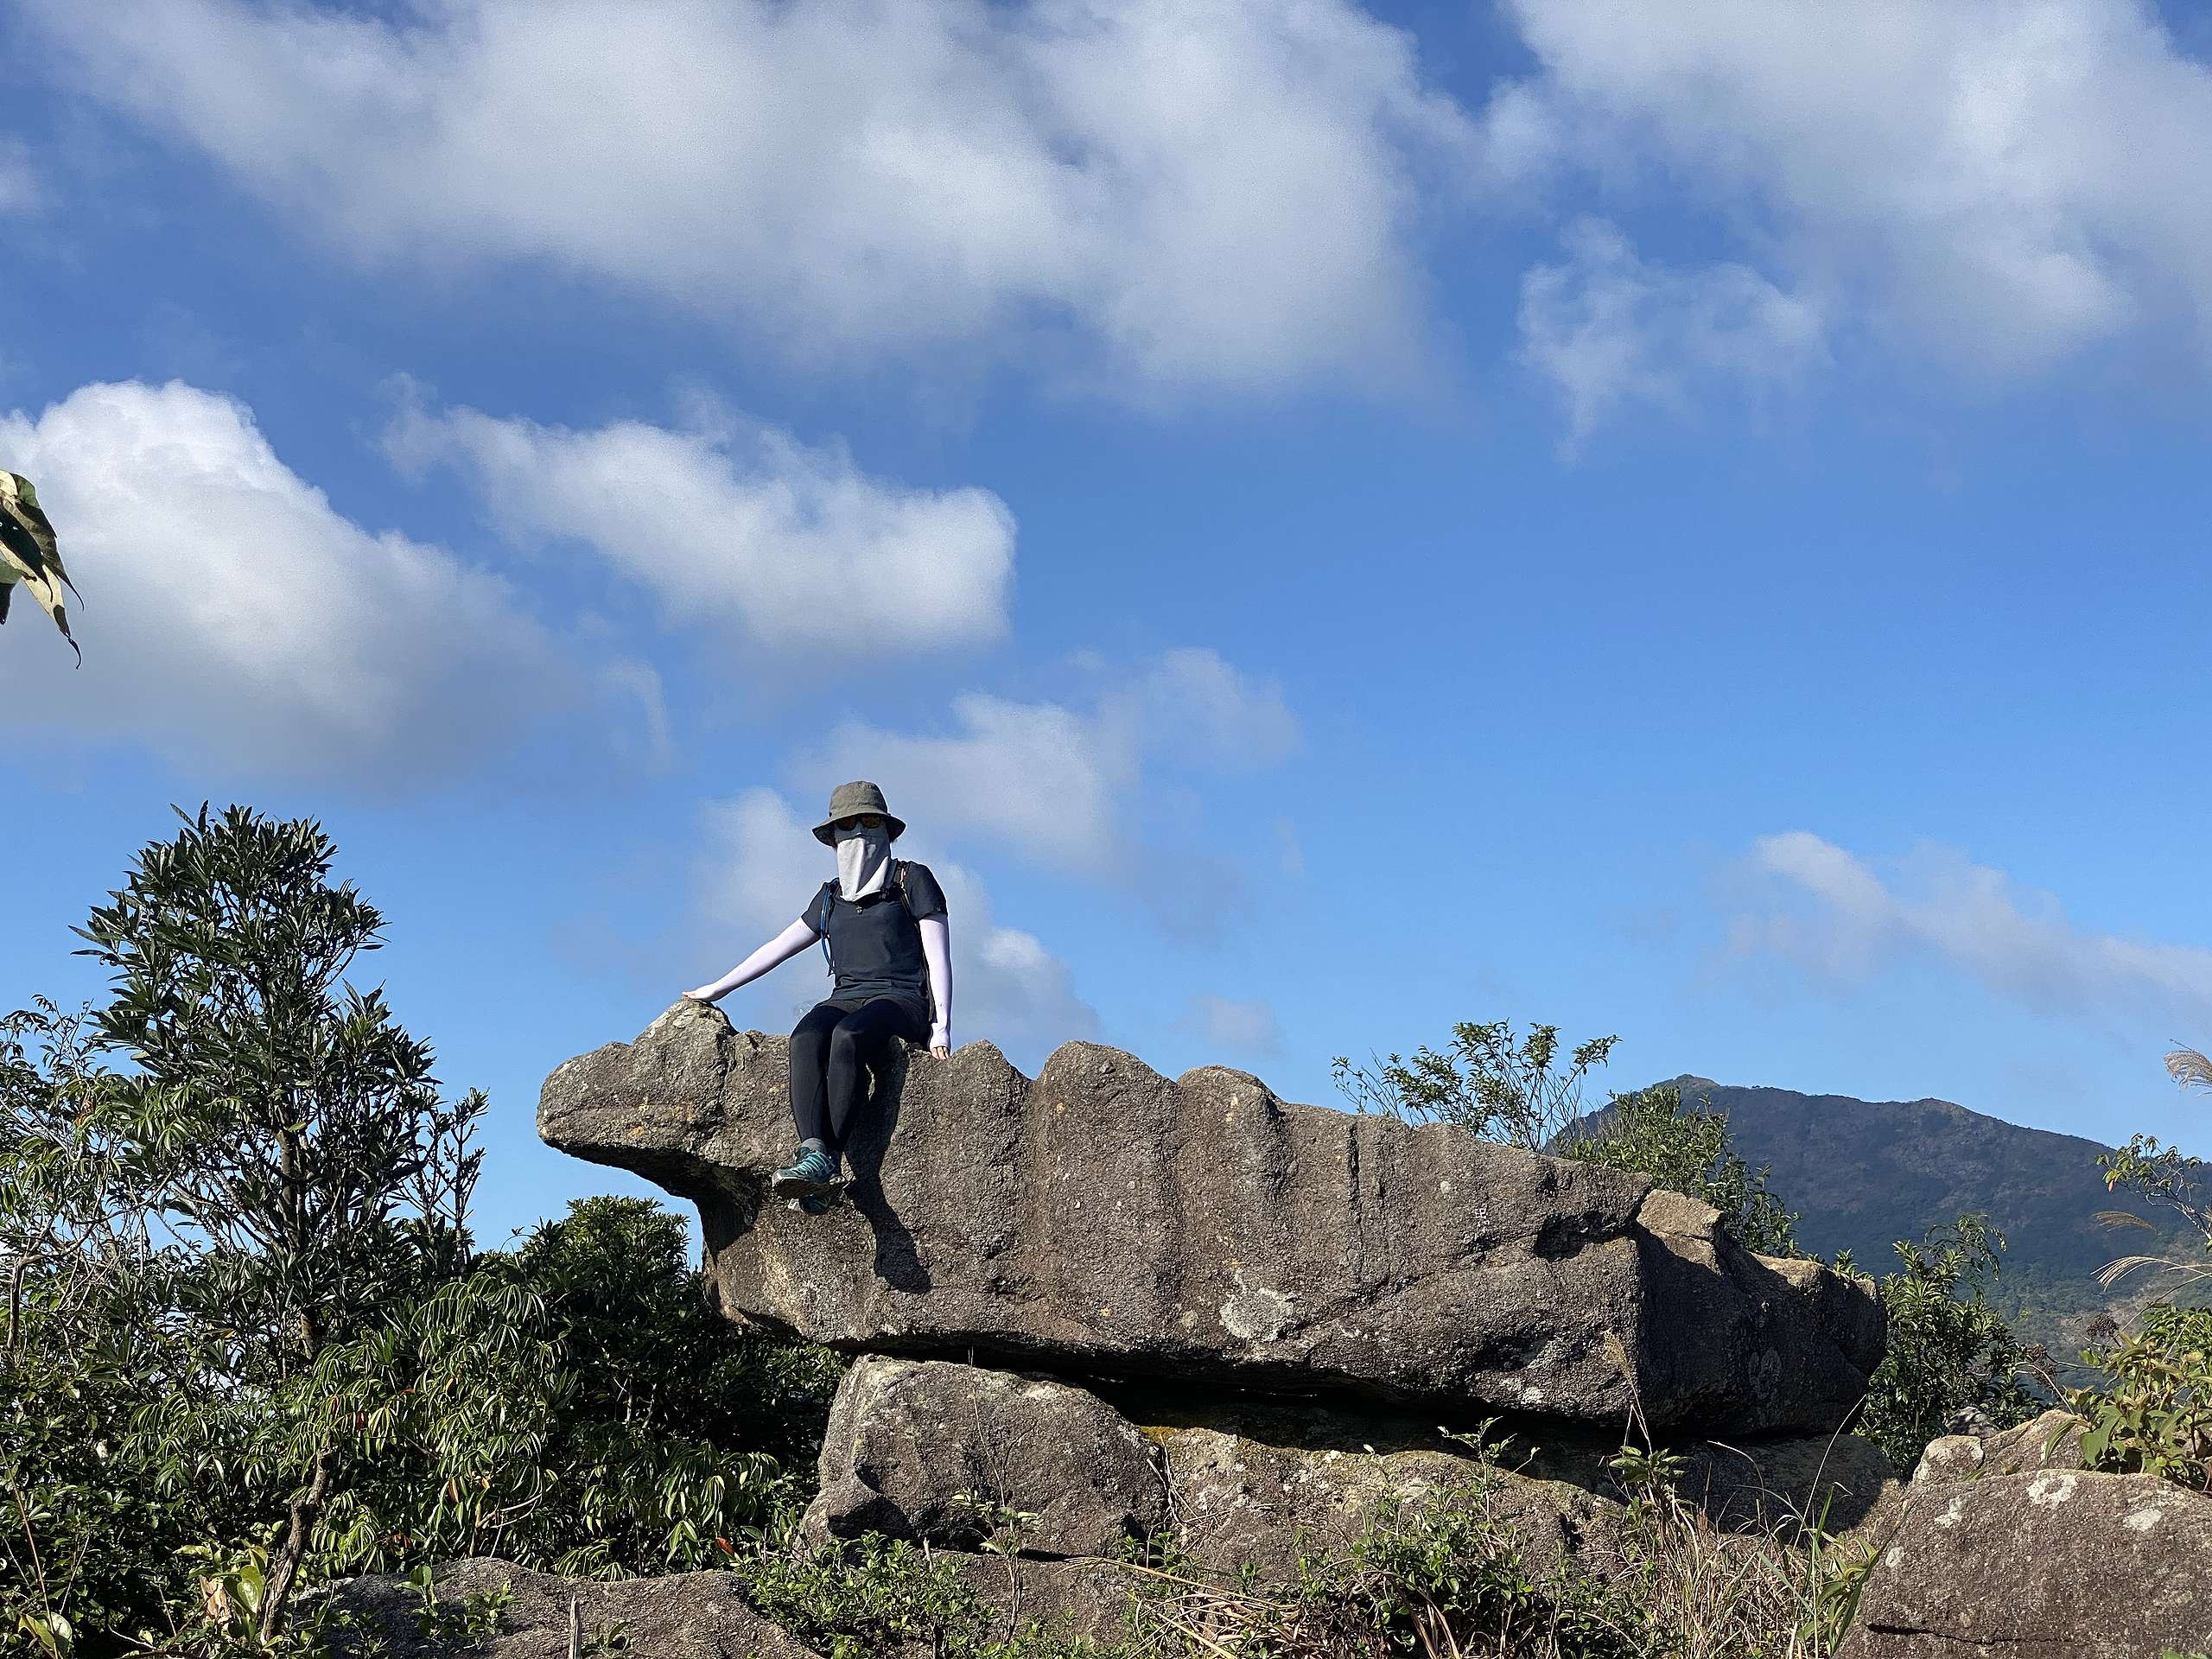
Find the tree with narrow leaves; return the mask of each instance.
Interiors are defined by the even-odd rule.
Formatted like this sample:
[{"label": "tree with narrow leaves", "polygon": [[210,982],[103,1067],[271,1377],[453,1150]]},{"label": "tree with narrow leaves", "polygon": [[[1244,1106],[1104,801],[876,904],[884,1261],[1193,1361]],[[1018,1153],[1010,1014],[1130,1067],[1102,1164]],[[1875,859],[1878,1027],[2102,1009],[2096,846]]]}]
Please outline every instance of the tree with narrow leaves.
[{"label": "tree with narrow leaves", "polygon": [[467,1144],[484,1097],[441,1098],[429,1048],[398,1027],[379,990],[360,991],[345,979],[359,956],[378,948],[381,917],[349,884],[330,880],[334,847],[313,821],[273,822],[237,805],[213,817],[204,804],[174,841],[144,848],[127,881],[79,932],[117,980],[111,1003],[97,1016],[100,1044],[128,1056],[133,1069],[112,1080],[116,1107],[142,1161],[146,1201],[181,1248],[163,1298],[184,1326],[221,1351],[207,1373],[222,1377],[221,1399],[179,1392],[168,1430],[180,1446],[201,1439],[209,1459],[230,1459],[220,1426],[251,1401],[258,1427],[246,1454],[249,1475],[283,1496],[284,1515],[259,1619],[264,1637],[276,1631],[320,1514],[343,1481],[346,1417],[326,1389],[329,1355],[457,1269],[469,1253],[465,1211],[482,1155]]},{"label": "tree with narrow leaves", "polygon": [[39,502],[34,485],[20,474],[0,470],[0,623],[6,621],[13,590],[20,584],[49,615],[81,663],[83,654],[71,634],[61,593],[65,587],[73,595],[77,591],[63,567],[55,533]]}]

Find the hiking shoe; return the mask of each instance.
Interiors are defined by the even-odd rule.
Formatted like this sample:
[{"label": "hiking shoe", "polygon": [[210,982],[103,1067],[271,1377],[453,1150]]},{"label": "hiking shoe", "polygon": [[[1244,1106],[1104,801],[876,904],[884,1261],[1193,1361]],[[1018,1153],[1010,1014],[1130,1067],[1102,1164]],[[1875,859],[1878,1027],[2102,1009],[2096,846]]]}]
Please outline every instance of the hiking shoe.
[{"label": "hiking shoe", "polygon": [[803,1214],[817,1216],[828,1212],[833,1206],[835,1200],[830,1195],[813,1194],[788,1200],[789,1207]]},{"label": "hiking shoe", "polygon": [[771,1180],[771,1188],[779,1197],[793,1198],[820,1196],[835,1192],[840,1185],[837,1160],[819,1149],[810,1147],[804,1149],[792,1163],[774,1172]]}]

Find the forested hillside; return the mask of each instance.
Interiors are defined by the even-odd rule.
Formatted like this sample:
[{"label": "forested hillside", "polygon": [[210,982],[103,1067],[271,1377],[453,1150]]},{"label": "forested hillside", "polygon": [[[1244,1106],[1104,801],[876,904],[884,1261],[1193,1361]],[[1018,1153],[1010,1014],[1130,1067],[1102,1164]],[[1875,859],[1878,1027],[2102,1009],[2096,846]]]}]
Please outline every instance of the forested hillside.
[{"label": "forested hillside", "polygon": [[[1879,1273],[1891,1265],[1892,1243],[1964,1213],[1984,1212],[2008,1241],[1993,1300],[2020,1325],[2024,1339],[2048,1343],[2062,1358],[2071,1358],[2091,1318],[2171,1287],[2140,1276],[2108,1293],[2094,1282],[2098,1268],[2118,1255],[2139,1252],[2195,1255],[2202,1245],[2170,1215],[2107,1192],[2096,1158],[2110,1149],[2093,1141],[2015,1125],[1945,1101],[1877,1102],[1761,1087],[1736,1087],[1688,1075],[1675,1080],[1686,1103],[1701,1102],[1727,1116],[1735,1147],[1752,1166],[1768,1166],[1771,1187],[1800,1217],[1796,1234],[1802,1247],[1827,1256],[1847,1248],[1862,1266]],[[2116,1208],[2146,1216],[2159,1230],[2114,1231],[2096,1221],[2097,1212]]]}]

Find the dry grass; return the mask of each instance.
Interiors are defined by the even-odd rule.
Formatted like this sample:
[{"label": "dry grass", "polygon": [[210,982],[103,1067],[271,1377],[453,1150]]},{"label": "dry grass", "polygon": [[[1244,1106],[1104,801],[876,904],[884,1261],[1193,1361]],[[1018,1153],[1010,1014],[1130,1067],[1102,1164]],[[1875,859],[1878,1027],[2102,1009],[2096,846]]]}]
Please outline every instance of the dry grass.
[{"label": "dry grass", "polygon": [[1137,1592],[1132,1650],[1215,1659],[1362,1659],[1386,1651],[1412,1653],[1422,1659],[1827,1659],[1847,1628],[1874,1544],[1838,1545],[1779,1495],[1771,1495],[1770,1525],[1756,1532],[1725,1530],[1669,1484],[1669,1459],[1633,1452],[1623,1460],[1628,1494],[1617,1559],[1537,1576],[1526,1570],[1520,1539],[1490,1510],[1501,1471],[1395,1510],[1386,1507],[1349,1554],[1308,1564],[1302,1583],[1273,1587],[1232,1584],[1182,1560],[1128,1565]]}]

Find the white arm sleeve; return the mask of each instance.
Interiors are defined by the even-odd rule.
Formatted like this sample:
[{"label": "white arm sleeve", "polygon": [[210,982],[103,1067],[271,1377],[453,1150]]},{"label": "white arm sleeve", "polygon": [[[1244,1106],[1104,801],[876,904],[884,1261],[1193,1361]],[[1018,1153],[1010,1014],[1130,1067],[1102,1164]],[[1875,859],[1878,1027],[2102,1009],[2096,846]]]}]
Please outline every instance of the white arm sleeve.
[{"label": "white arm sleeve", "polygon": [[951,984],[948,919],[943,913],[923,918],[918,925],[929,976],[935,1009],[934,1020],[930,1037],[930,1046],[950,1046],[951,1011]]},{"label": "white arm sleeve", "polygon": [[763,975],[814,944],[821,936],[807,919],[801,918],[763,945],[720,979],[684,994],[690,998],[710,1002]]}]

